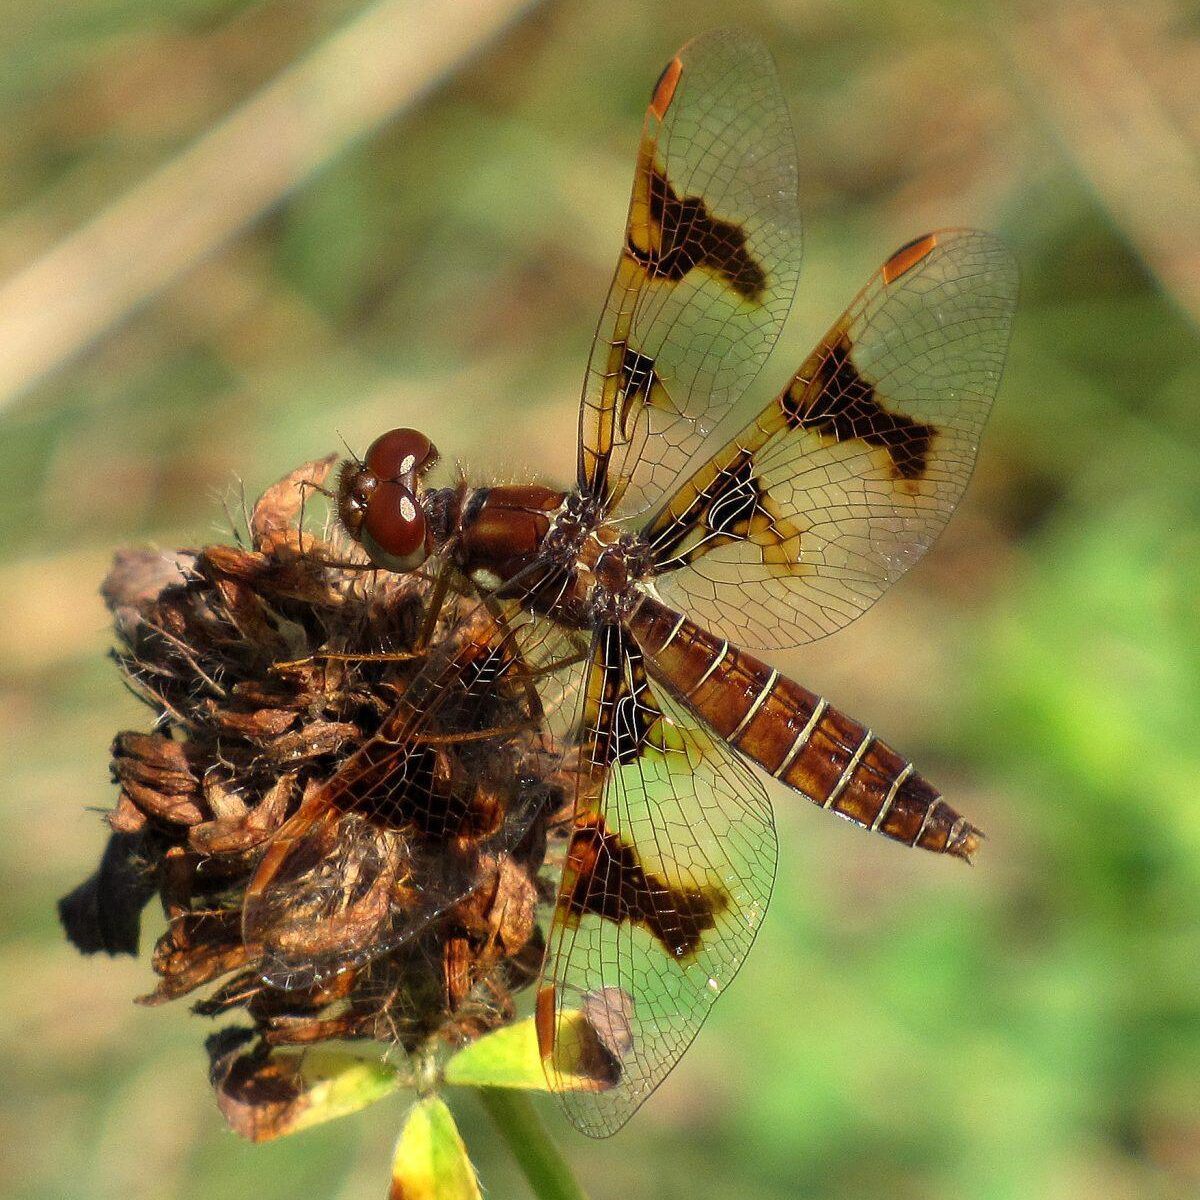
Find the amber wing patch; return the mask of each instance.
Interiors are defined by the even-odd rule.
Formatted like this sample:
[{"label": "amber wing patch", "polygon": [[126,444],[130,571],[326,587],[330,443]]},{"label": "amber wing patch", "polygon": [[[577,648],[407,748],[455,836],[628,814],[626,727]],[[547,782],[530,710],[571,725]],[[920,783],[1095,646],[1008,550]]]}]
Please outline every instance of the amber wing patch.
[{"label": "amber wing patch", "polygon": [[681,58],[677,57],[672,59],[664,69],[654,87],[649,107],[650,113],[660,121],[664,118],[668,107],[671,103],[683,69]]},{"label": "amber wing patch", "polygon": [[929,233],[912,240],[894,252],[880,270],[884,284],[891,284],[922,260],[936,247],[938,239],[937,233]]}]

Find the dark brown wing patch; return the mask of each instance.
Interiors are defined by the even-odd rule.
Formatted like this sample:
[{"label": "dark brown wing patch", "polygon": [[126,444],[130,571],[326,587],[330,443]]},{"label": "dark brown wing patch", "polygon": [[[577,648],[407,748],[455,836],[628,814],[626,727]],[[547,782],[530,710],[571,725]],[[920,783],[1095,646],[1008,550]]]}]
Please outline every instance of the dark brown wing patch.
[{"label": "dark brown wing patch", "polygon": [[577,815],[558,903],[564,908],[564,920],[573,925],[584,915],[592,914],[615,923],[634,922],[649,931],[673,960],[684,961],[694,956],[705,932],[715,928],[716,918],[728,905],[728,895],[712,887],[671,887],[664,879],[644,869],[634,848],[608,829],[599,813],[587,812]]},{"label": "dark brown wing patch", "polygon": [[851,358],[852,344],[848,335],[844,332],[835,340],[823,342],[809,362],[778,400],[790,428],[812,430],[837,443],[856,440],[887,450],[896,479],[919,480],[925,473],[931,443],[937,432],[935,427],[888,410],[877,400],[875,386],[860,373]]},{"label": "dark brown wing patch", "polygon": [[669,405],[669,401],[657,375],[653,358],[638,351],[623,341],[614,347],[614,356],[619,355],[620,403],[620,430],[626,439],[632,438],[637,413],[643,405]]},{"label": "dark brown wing patch", "polygon": [[765,268],[749,252],[746,233],[740,225],[713,215],[702,196],[679,196],[658,164],[650,163],[645,166],[646,202],[649,220],[647,224],[631,223],[627,240],[627,252],[650,277],[668,282],[678,282],[694,269],[706,269],[727,283],[737,294],[750,301],[760,302],[767,285]]}]

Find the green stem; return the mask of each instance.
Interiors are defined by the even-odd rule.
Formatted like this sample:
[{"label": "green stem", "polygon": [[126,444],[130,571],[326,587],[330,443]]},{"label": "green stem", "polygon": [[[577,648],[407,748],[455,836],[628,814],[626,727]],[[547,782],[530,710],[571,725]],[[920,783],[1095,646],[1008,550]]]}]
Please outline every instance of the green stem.
[{"label": "green stem", "polygon": [[531,1101],[524,1092],[516,1089],[480,1088],[478,1094],[517,1161],[538,1200],[587,1200],[586,1195],[574,1177],[568,1164],[550,1138]]}]

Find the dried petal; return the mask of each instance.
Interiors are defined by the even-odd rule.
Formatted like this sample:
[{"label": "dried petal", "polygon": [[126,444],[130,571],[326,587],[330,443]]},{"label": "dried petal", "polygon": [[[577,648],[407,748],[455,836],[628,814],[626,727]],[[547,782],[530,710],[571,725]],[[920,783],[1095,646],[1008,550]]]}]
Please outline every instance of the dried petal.
[{"label": "dried petal", "polygon": [[257,550],[271,550],[279,534],[289,532],[299,517],[303,506],[311,497],[312,492],[323,485],[338,456],[332,453],[321,459],[306,463],[289,474],[266,490],[255,505],[249,522],[253,544]]},{"label": "dried petal", "polygon": [[119,794],[117,803],[114,809],[107,817],[108,824],[114,833],[129,834],[139,833],[147,824],[146,815],[133,801],[123,788]]},{"label": "dried petal", "polygon": [[271,708],[260,708],[249,711],[241,711],[220,706],[209,706],[214,725],[224,733],[244,738],[255,743],[262,743],[285,732],[293,725],[296,719],[296,712],[287,709]]},{"label": "dried petal", "polygon": [[362,737],[362,730],[350,722],[333,722],[318,720],[307,724],[303,729],[279,736],[271,745],[271,752],[274,760],[281,764],[335,754],[348,744]]},{"label": "dried petal", "polygon": [[109,839],[98,869],[91,877],[58,902],[58,913],[68,939],[83,953],[90,954],[103,951],[111,955],[122,954],[136,955],[138,950],[141,912],[157,888],[154,873],[147,868],[145,859],[146,839],[141,833],[113,833]]},{"label": "dried petal", "polygon": [[101,586],[101,594],[111,611],[128,607],[140,613],[156,603],[168,588],[184,586],[194,569],[195,555],[185,551],[171,552],[148,549],[122,549],[114,555],[114,564]]},{"label": "dried petal", "polygon": [[240,1052],[244,1043],[241,1030],[230,1030],[209,1039],[210,1073],[221,1110],[234,1131],[255,1142],[271,1140],[356,1111],[394,1092],[406,1082],[404,1073],[384,1062],[366,1060],[343,1052],[311,1051],[304,1054]]},{"label": "dried petal", "polygon": [[[234,1127],[254,1139],[275,1136],[357,1106],[380,1080],[367,1070],[365,1092],[346,1061],[318,1079],[299,1058],[271,1054],[272,1044],[314,1045],[332,1039],[382,1039],[408,1051],[468,1043],[513,1020],[513,993],[534,979],[544,944],[536,919],[549,821],[575,783],[536,727],[524,688],[510,685],[493,660],[511,642],[498,618],[449,594],[429,621],[430,584],[422,577],[355,569],[344,546],[299,531],[295,521],[332,466],[332,458],[305,465],[269,490],[252,510],[249,545],[211,545],[196,551],[119,553],[103,589],[116,623],[116,661],[155,715],[154,733],[123,732],[114,740],[112,770],[120,792],[108,820],[114,831],[99,871],[59,906],[68,935],[84,951],[136,951],[141,907],[156,889],[169,922],[152,955],[159,984],[141,1003],[156,1004],[206,989],[192,1007],[205,1016],[239,1010],[252,1027],[215,1045],[214,1076],[221,1105]],[[487,662],[488,689],[467,684]]]}]

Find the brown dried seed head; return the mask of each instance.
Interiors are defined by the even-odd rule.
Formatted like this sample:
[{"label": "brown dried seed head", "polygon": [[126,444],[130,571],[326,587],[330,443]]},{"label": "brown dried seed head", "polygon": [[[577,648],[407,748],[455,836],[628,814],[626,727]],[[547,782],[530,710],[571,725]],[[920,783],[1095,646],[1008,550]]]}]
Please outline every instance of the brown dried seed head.
[{"label": "brown dried seed head", "polygon": [[[156,891],[170,922],[152,957],[159,984],[143,1003],[159,1003],[213,985],[194,1007],[208,1016],[239,1010],[250,1019],[255,1046],[344,1038],[389,1039],[411,1050],[430,1039],[463,1042],[512,1017],[512,992],[532,981],[543,945],[535,917],[548,828],[571,786],[571,771],[538,728],[527,688],[504,683],[522,669],[492,617],[453,597],[439,610],[426,645],[419,642],[431,589],[424,579],[354,568],[354,546],[300,532],[299,523],[327,479],[333,457],[305,465],[268,489],[249,516],[249,549],[227,544],[173,552],[121,551],[101,589],[116,623],[116,659],[130,684],[156,714],[153,733],[121,732],[114,741],[112,769],[119,788],[108,847],[96,874],[59,903],[66,934],[83,952],[136,953],[140,910]],[[263,1073],[261,1051],[221,1041],[214,1059],[223,1107],[250,1131],[272,1120],[270,1105],[288,1102]]]}]

